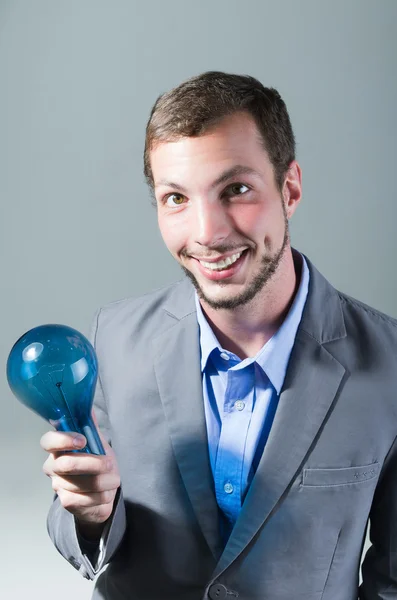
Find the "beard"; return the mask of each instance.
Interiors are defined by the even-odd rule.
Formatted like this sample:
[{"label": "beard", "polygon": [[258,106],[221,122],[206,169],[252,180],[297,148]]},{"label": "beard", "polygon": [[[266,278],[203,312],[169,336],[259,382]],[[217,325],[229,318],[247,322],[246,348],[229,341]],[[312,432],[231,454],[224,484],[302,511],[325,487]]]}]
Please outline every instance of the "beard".
[{"label": "beard", "polygon": [[[288,219],[283,200],[281,201],[284,218],[284,236],[280,249],[270,256],[264,252],[262,256],[259,271],[244,291],[232,297],[223,299],[215,300],[206,295],[200,286],[196,278],[189,270],[182,266],[182,270],[191,281],[197,292],[200,299],[204,301],[207,305],[216,310],[225,309],[230,310],[248,304],[267,284],[276,272],[282,259],[290,240]],[[218,282],[219,287],[227,287],[228,283]]]}]

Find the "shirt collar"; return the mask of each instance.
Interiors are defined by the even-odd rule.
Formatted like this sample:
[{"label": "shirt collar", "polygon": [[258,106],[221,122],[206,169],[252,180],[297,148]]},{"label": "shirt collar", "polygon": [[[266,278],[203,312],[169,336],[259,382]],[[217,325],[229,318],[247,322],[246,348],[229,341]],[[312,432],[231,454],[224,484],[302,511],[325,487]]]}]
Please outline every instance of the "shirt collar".
[{"label": "shirt collar", "polygon": [[199,326],[200,334],[201,363],[201,371],[203,372],[207,364],[208,359],[213,350],[217,348],[222,352],[222,349],[219,343],[202,310],[198,297],[197,292],[195,292],[195,299],[197,314],[197,318]]},{"label": "shirt collar", "polygon": [[[255,361],[264,371],[278,394],[280,394],[297,331],[303,312],[308,292],[310,273],[305,258],[299,253],[302,259],[301,277],[298,289],[293,302],[287,315],[279,329],[266,343],[254,357],[243,361],[248,364]],[[202,372],[205,370],[209,356],[216,347],[220,352],[224,351],[220,345],[214,333],[205,317],[200,304],[197,293],[195,293],[195,300],[200,333],[201,367]]]}]

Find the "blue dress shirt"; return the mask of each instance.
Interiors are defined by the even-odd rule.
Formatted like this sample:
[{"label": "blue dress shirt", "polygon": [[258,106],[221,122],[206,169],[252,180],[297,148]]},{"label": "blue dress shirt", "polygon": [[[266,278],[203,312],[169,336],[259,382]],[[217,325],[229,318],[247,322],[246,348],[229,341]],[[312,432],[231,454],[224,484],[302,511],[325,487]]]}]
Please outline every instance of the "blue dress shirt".
[{"label": "blue dress shirt", "polygon": [[301,280],[291,308],[279,329],[265,344],[255,356],[242,360],[233,353],[222,348],[204,315],[196,293],[197,316],[200,332],[201,364],[205,413],[210,460],[214,481],[216,497],[222,516],[222,535],[226,540],[238,516],[243,502],[259,462],[271,428],[285,376],[290,356],[307,297],[309,281],[309,272],[306,261],[302,255]]}]

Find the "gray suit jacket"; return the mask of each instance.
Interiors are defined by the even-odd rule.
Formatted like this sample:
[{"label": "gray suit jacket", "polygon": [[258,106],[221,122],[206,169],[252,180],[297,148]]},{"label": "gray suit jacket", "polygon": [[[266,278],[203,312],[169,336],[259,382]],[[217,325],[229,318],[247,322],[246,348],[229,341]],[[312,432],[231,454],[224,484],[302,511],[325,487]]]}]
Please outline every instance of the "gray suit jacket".
[{"label": "gray suit jacket", "polygon": [[[98,576],[93,596],[95,600],[181,599],[298,600],[386,600],[397,599],[397,321],[333,289],[307,258],[311,277],[307,301],[297,335],[270,435],[240,515],[226,547],[222,547],[208,451],[201,385],[199,337],[192,285],[186,280],[139,298],[115,302],[99,311],[93,337],[100,365],[100,377],[95,402],[99,423],[116,451],[122,482],[103,556],[96,572],[108,565]],[[95,573],[77,538],[73,517],[55,500],[49,512],[48,527],[53,542],[64,557],[84,575],[93,579]],[[359,588],[359,566],[368,520],[372,544],[363,565],[363,585]]]}]

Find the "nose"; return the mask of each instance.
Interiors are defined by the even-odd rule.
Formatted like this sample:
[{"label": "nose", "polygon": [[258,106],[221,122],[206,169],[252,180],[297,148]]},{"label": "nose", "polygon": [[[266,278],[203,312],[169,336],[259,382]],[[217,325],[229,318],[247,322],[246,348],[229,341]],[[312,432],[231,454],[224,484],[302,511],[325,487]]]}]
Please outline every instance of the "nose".
[{"label": "nose", "polygon": [[231,225],[229,216],[226,207],[214,199],[200,198],[195,202],[194,221],[194,234],[195,242],[206,247],[215,247],[223,242],[229,235],[231,231]]}]

